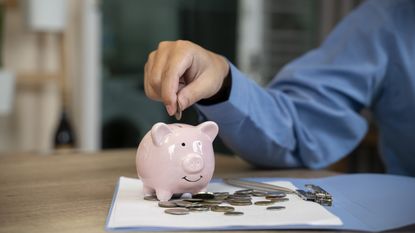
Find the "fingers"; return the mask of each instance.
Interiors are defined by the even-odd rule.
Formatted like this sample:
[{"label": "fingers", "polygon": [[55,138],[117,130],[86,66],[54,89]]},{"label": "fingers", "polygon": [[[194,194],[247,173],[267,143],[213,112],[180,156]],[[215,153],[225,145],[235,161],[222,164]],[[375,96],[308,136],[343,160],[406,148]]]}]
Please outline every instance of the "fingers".
[{"label": "fingers", "polygon": [[155,100],[159,100],[160,99],[158,93],[159,93],[159,89],[157,83],[159,83],[159,81],[156,76],[152,75],[152,68],[154,64],[154,59],[156,55],[156,51],[154,51],[149,54],[148,59],[144,67],[144,89],[147,96],[151,99]]},{"label": "fingers", "polygon": [[161,98],[169,112],[171,110],[173,115],[177,109],[177,94],[179,91],[179,82],[181,89],[185,84],[181,78],[184,74],[190,67],[192,63],[191,53],[178,52],[170,54],[169,58],[162,76],[161,94]]},{"label": "fingers", "polygon": [[202,69],[197,71],[197,77],[184,88],[179,91],[178,96],[179,103],[183,110],[185,109],[202,99],[209,98],[213,96],[218,93],[221,89],[224,81],[229,72],[229,65],[224,57],[208,52],[210,59],[209,65],[210,69]]},{"label": "fingers", "polygon": [[[189,107],[201,99],[209,97],[216,93],[220,88],[220,83],[215,82],[210,73],[208,72],[202,74],[196,79],[192,82],[188,84],[178,92],[177,96],[181,109],[185,109]],[[205,88],[209,86],[211,88]]]},{"label": "fingers", "polygon": [[185,109],[201,99],[210,97],[218,91],[229,68],[227,62],[224,58],[190,42],[184,41],[176,41],[174,42],[161,42],[156,50],[149,54],[147,63],[145,64],[144,85],[146,94],[150,99],[161,101],[165,104],[168,114],[173,116],[176,111],[179,100],[181,109]]},{"label": "fingers", "polygon": [[177,93],[179,89],[179,80],[192,64],[192,51],[190,42],[179,41],[177,42],[161,42],[156,50],[151,53],[145,66],[144,85],[146,94],[150,99],[161,101],[166,105],[167,112],[172,115],[176,112],[177,106]]}]

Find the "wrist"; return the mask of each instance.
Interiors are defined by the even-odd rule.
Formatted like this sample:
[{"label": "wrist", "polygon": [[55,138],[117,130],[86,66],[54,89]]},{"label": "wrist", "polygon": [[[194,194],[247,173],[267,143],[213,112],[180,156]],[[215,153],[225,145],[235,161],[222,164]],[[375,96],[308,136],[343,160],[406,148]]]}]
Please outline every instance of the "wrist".
[{"label": "wrist", "polygon": [[226,67],[224,70],[223,74],[222,74],[224,78],[221,86],[217,93],[210,97],[205,99],[201,99],[200,101],[196,102],[201,105],[212,105],[227,101],[229,98],[231,90],[232,83],[232,79],[229,65],[223,57],[221,57],[225,62]]}]

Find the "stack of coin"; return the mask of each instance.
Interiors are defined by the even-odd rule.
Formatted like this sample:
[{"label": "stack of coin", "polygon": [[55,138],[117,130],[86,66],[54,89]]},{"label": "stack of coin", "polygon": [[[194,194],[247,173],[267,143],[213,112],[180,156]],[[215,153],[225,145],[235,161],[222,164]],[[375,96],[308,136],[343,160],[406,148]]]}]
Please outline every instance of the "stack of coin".
[{"label": "stack of coin", "polygon": [[[228,192],[202,192],[194,194],[189,198],[185,198],[173,199],[169,201],[162,201],[158,202],[158,206],[162,208],[166,208],[165,213],[175,215],[182,215],[189,214],[189,212],[202,212],[207,211],[218,212],[222,212],[227,216],[237,216],[245,214],[240,211],[236,211],[234,207],[241,206],[249,206],[253,204],[260,206],[267,206],[266,209],[272,211],[285,209],[285,206],[274,206],[275,203],[283,202],[289,200],[286,196],[286,194],[281,192],[266,192],[250,189],[236,190],[232,195]],[[158,201],[156,196],[147,196],[143,198],[149,201]],[[260,198],[263,200],[257,200],[253,203],[253,198],[257,199]]]}]

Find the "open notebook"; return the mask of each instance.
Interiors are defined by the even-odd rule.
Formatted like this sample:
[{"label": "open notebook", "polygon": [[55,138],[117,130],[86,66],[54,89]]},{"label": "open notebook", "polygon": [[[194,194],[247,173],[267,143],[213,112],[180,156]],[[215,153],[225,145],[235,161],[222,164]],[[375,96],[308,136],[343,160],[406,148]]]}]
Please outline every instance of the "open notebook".
[{"label": "open notebook", "polygon": [[[289,195],[290,201],[278,204],[287,207],[281,211],[267,211],[264,206],[237,206],[237,210],[245,213],[240,216],[225,216],[221,213],[213,212],[192,212],[188,215],[178,216],[165,214],[163,208],[158,207],[157,202],[143,200],[142,185],[140,179],[121,177],[116,188],[107,220],[106,228],[111,231],[126,230],[158,231],[179,230],[223,230],[274,229],[343,229],[367,231],[380,231],[415,224],[415,203],[412,199],[415,188],[415,178],[384,175],[365,175],[347,175],[311,180],[306,179],[266,178],[252,180],[274,184],[294,189],[302,188],[305,183],[311,183],[321,186],[333,195],[333,207],[324,207],[316,203],[305,201],[294,195]],[[225,184],[219,180],[209,183],[208,191],[222,191],[233,192],[239,189]],[[397,197],[392,202],[391,197]]]}]

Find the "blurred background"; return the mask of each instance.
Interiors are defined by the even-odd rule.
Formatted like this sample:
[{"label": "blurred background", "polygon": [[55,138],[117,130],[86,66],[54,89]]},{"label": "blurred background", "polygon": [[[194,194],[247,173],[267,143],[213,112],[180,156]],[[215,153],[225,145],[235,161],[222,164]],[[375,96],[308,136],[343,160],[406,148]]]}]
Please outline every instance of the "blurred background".
[{"label": "blurred background", "polygon": [[[294,0],[212,0],[208,1],[180,0],[3,0],[0,5],[0,155],[15,152],[26,152],[44,154],[57,154],[75,150],[85,152],[107,149],[136,148],[143,135],[157,122],[177,122],[166,114],[164,106],[147,98],[143,89],[143,68],[149,52],[157,48],[159,41],[183,39],[192,41],[208,49],[225,56],[240,69],[261,85],[266,85],[283,65],[311,49],[317,47],[338,22],[354,8],[360,4],[362,0],[312,0],[308,1]],[[332,170],[347,172],[380,172],[384,170],[378,156],[376,128],[372,127],[364,141],[351,155],[331,167]],[[197,124],[197,115],[193,109],[185,110],[182,123]],[[215,150],[220,153],[231,153],[220,141],[215,140]],[[366,117],[371,121],[370,114],[363,112]]]}]

